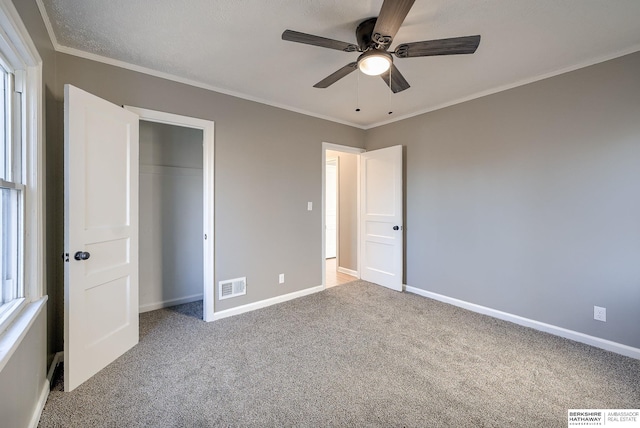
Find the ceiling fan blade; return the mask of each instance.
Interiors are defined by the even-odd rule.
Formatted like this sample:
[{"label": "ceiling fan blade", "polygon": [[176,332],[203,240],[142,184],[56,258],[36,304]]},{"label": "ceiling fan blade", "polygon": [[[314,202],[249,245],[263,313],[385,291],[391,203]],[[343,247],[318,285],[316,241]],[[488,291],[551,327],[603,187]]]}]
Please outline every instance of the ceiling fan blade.
[{"label": "ceiling fan blade", "polygon": [[410,86],[409,84],[394,64],[392,64],[390,69],[381,75],[381,77],[394,93],[400,92],[409,88]]},{"label": "ceiling fan blade", "polygon": [[417,57],[443,55],[466,54],[471,54],[475,52],[480,42],[481,35],[469,36],[443,39],[408,43],[399,45],[394,52],[398,58]]},{"label": "ceiling fan blade", "polygon": [[319,88],[326,88],[357,69],[357,62],[353,62],[346,65],[314,85],[314,87]]},{"label": "ceiling fan blade", "polygon": [[384,0],[372,34],[372,39],[384,47],[388,47],[405,19],[415,0]]},{"label": "ceiling fan blade", "polygon": [[353,44],[309,34],[299,32],[291,30],[285,30],[282,35],[283,40],[306,44],[349,52],[353,52],[358,50],[357,46]]}]

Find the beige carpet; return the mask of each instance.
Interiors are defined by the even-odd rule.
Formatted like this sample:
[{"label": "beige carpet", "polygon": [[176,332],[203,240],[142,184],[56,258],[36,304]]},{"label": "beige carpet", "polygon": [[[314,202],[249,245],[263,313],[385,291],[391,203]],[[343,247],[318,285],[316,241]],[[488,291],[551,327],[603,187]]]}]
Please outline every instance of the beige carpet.
[{"label": "beige carpet", "polygon": [[70,394],[61,392],[59,381],[43,410],[39,427],[198,427],[231,426],[468,427],[566,427],[568,408],[640,408],[640,361],[542,333],[411,294],[394,292],[368,283],[358,281],[289,302],[208,324],[199,319],[202,304],[192,304],[141,314],[141,343]]}]

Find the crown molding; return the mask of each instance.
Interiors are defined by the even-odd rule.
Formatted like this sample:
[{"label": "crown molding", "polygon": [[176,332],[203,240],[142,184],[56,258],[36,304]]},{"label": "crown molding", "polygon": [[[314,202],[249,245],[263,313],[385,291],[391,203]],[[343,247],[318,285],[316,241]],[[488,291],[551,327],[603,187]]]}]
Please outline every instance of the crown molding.
[{"label": "crown molding", "polygon": [[456,99],[391,119],[374,123],[369,125],[363,125],[289,106],[239,92],[218,87],[198,81],[181,77],[168,73],[91,53],[61,45],[58,41],[42,0],[35,0],[39,9],[54,49],[58,52],[118,67],[164,79],[266,105],[364,130],[368,130],[400,121],[494,94],[556,76],[597,64],[640,51],[640,44],[609,54],[592,59],[567,67],[520,80]]},{"label": "crown molding", "polygon": [[185,78],[169,73],[133,64],[123,61],[80,50],[62,45],[58,41],[46,9],[42,0],[36,0],[38,7],[43,19],[46,28],[55,51],[66,54],[113,66],[183,84],[242,99],[278,108],[328,121],[361,129],[366,129],[361,125],[333,117],[324,115],[282,104],[236,91],[230,90],[201,82],[196,80]]},{"label": "crown molding", "polygon": [[383,121],[379,122],[363,127],[363,129],[367,130],[424,114],[469,101],[532,83],[587,67],[611,60],[640,51],[640,44],[638,44],[626,49],[610,54],[599,57],[574,65],[550,72],[541,74],[483,91],[464,97],[460,98],[409,114],[397,117],[391,120]]}]

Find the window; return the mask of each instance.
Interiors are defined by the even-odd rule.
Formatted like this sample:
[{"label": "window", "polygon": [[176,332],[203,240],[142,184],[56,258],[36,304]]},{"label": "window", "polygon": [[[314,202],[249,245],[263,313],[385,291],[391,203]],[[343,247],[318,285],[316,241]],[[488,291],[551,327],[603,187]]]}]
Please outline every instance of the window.
[{"label": "window", "polygon": [[21,167],[23,155],[23,144],[20,131],[22,127],[21,102],[22,94],[15,91],[15,74],[8,65],[6,60],[0,56],[0,72],[2,81],[0,85],[0,319],[19,303],[24,296],[23,265],[23,235],[24,178],[21,173]]},{"label": "window", "polygon": [[0,349],[0,370],[21,339],[21,329],[26,327],[42,309],[46,300],[44,293],[44,214],[42,176],[42,61],[12,2],[5,0],[0,0],[0,336],[7,347]]}]

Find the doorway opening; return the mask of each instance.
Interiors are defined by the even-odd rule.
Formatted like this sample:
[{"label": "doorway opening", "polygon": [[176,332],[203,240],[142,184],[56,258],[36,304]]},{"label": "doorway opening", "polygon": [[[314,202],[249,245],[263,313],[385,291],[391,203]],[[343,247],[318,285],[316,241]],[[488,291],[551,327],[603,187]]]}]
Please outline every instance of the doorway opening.
[{"label": "doorway opening", "polygon": [[353,281],[359,278],[359,158],[359,154],[365,150],[345,146],[323,143],[323,167],[322,181],[323,193],[322,238],[322,259],[323,285],[327,288]]},{"label": "doorway opening", "polygon": [[203,130],[141,120],[139,124],[140,187],[139,198],[139,311],[143,312],[203,300],[203,249],[202,245],[203,227]]},{"label": "doorway opening", "polygon": [[206,321],[213,321],[214,309],[214,225],[213,221],[214,205],[214,123],[210,121],[144,109],[125,106],[140,117],[140,285],[140,312],[202,300],[203,304],[202,318]]}]

